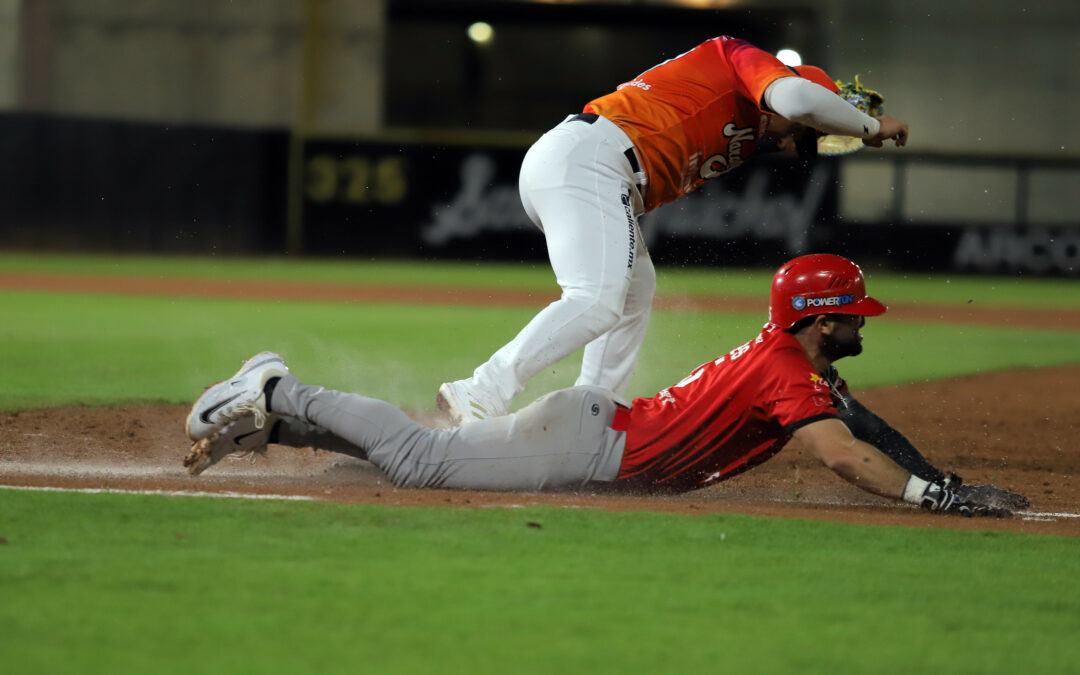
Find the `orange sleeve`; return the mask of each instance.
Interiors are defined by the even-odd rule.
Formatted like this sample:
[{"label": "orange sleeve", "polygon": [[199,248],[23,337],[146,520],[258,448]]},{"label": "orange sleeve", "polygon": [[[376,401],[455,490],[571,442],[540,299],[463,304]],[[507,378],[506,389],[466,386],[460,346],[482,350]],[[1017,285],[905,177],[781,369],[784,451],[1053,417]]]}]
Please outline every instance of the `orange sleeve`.
[{"label": "orange sleeve", "polygon": [[772,82],[782,77],[798,75],[772,55],[741,39],[729,38],[722,45],[738,85],[742,89],[742,93],[760,108],[765,90]]},{"label": "orange sleeve", "polygon": [[767,124],[766,113],[761,109],[763,92],[775,79],[795,74],[773,56],[742,40],[722,35],[707,41],[642,73],[633,80],[619,85],[615,91],[590,102],[584,110],[600,114],[620,127],[632,142],[647,176],[645,208],[648,212],[695,190],[708,180],[740,166],[752,153]]}]

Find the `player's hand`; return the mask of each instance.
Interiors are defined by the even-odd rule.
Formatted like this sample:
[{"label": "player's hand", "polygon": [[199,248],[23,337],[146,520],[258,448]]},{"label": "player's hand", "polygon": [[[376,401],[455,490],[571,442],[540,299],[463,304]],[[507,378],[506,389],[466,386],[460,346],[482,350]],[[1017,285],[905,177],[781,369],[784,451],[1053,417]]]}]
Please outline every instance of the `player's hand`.
[{"label": "player's hand", "polygon": [[883,115],[876,118],[880,124],[879,132],[874,136],[869,138],[863,139],[863,144],[873,147],[881,147],[886,140],[892,139],[899,148],[907,144],[908,132],[908,124],[887,115]]},{"label": "player's hand", "polygon": [[998,487],[991,484],[983,484],[981,485],[960,485],[955,490],[958,497],[969,504],[974,504],[992,508],[999,508],[1011,511],[1026,510],[1030,505],[1030,501],[1022,495]]},{"label": "player's hand", "polygon": [[935,512],[958,514],[965,517],[982,516],[1005,518],[1012,516],[1012,510],[1004,507],[986,505],[988,504],[967,501],[958,494],[957,490],[965,486],[960,485],[956,490],[949,485],[950,481],[946,480],[942,483],[929,483],[921,499],[920,504],[922,508]]}]

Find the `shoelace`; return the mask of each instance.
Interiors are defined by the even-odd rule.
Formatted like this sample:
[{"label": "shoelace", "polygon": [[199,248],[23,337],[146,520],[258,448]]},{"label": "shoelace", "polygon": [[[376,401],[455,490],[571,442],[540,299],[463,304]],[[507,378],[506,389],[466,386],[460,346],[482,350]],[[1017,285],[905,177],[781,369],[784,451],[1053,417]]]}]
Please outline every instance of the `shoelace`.
[{"label": "shoelace", "polygon": [[239,461],[247,459],[251,464],[255,464],[259,457],[267,458],[268,454],[268,447],[265,445],[259,447],[233,452],[226,456],[231,461]]},{"label": "shoelace", "polygon": [[234,421],[242,417],[247,414],[253,415],[255,427],[260,430],[264,427],[266,420],[266,414],[255,402],[251,402],[238,405],[227,414],[223,415],[223,418],[230,421]]},{"label": "shoelace", "polygon": [[[265,444],[261,446],[228,452],[214,460],[212,452],[213,444],[217,442],[223,432],[219,431],[207,438],[195,443],[185,458],[183,464],[194,475],[198,475],[225,457],[231,461],[249,459],[250,463],[254,464],[260,456],[267,457],[268,448]],[[260,429],[264,427],[267,417],[256,405],[249,403],[238,406],[227,419],[234,421],[250,413],[254,419],[255,426]]]}]

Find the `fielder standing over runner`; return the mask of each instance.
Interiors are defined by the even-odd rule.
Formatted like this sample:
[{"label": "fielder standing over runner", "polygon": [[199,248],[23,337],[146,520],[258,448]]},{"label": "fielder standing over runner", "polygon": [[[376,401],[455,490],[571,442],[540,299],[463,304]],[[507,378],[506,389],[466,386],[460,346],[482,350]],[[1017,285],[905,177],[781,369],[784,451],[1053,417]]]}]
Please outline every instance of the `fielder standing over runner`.
[{"label": "fielder standing over runner", "polygon": [[901,147],[907,142],[908,125],[881,113],[882,97],[857,83],[840,88],[820,69],[809,65],[790,69],[773,56],[742,40],[719,36],[651,69],[585,106],[583,113],[571,115],[535,143],[524,157],[519,178],[520,195],[528,216],[545,235],[549,258],[562,294],[466,379],[442,384],[436,402],[455,424],[508,413],[512,400],[538,372],[585,346],[582,369],[576,384],[598,386],[620,394],[626,391],[646,332],[655,285],[655,272],[639,228],[637,217],[698,188],[706,181],[738,167],[756,151],[797,150],[804,156],[816,156],[820,143],[833,155],[892,139]]},{"label": "fielder standing over runner", "polygon": [[887,307],[867,295],[861,269],[843,257],[822,254],[799,257],[778,269],[771,288],[769,321],[755,339],[698,368],[674,386],[628,405],[614,393],[591,385],[558,390],[515,413],[451,429],[432,429],[414,422],[401,409],[383,401],[306,384],[290,374],[281,357],[266,351],[249,360],[233,378],[211,387],[195,402],[187,421],[187,434],[196,442],[183,464],[197,474],[232,452],[264,450],[268,443],[331,450],[373,462],[398,486],[532,491],[604,484],[615,489],[651,492],[689,491],[728,479],[769,459],[794,438],[841,477],[870,492],[953,514],[1004,516],[1029,504],[1022,496],[989,485],[969,486],[935,468],[899,433],[856,401],[832,364],[840,358],[861,354],[864,317],[882,314]]}]

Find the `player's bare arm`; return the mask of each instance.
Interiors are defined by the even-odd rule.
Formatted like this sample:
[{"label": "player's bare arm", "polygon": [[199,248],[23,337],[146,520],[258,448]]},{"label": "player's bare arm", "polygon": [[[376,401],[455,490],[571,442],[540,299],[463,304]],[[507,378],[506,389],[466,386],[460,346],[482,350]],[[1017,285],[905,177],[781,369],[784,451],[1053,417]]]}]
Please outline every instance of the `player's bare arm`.
[{"label": "player's bare arm", "polygon": [[811,423],[797,430],[793,437],[832,470],[847,481],[869,492],[915,504],[932,511],[954,513],[965,516],[979,515],[984,516],[1007,517],[1012,516],[1012,509],[1005,505],[993,505],[966,498],[950,485],[950,479],[939,482],[928,481],[911,474],[872,445],[856,439],[841,420],[833,418]]},{"label": "player's bare arm", "polygon": [[855,437],[870,444],[919,478],[935,483],[943,483],[948,479],[950,487],[965,501],[979,505],[1016,511],[1027,509],[1031,502],[1022,495],[990,484],[972,485],[964,483],[960,477],[954,473],[947,474],[930,463],[923,455],[904,435],[866,407],[846,390],[845,384],[842,389],[842,397],[837,404],[839,416]]},{"label": "player's bare arm", "polygon": [[859,487],[875,494],[900,500],[911,474],[871,445],[855,438],[845,424],[836,418],[817,421],[800,428],[794,433],[794,438],[830,469],[846,480]]}]

